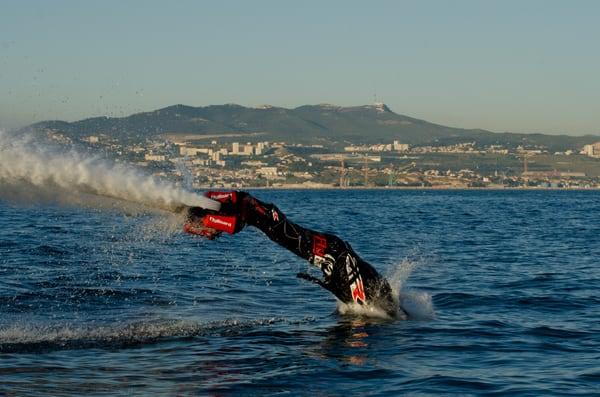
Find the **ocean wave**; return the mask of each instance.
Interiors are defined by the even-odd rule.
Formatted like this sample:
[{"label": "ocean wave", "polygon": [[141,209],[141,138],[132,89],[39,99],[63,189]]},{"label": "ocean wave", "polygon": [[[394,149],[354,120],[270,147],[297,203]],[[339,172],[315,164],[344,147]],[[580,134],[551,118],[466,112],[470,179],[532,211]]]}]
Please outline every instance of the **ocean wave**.
[{"label": "ocean wave", "polygon": [[479,306],[496,305],[502,298],[501,296],[472,294],[463,292],[453,292],[449,293],[440,293],[434,295],[433,300],[437,307],[449,309],[464,308],[475,306]]},{"label": "ocean wave", "polygon": [[537,326],[529,329],[526,333],[530,335],[545,338],[573,338],[577,339],[582,338],[586,338],[595,335],[591,333],[584,331],[570,329],[566,329],[546,326]]}]

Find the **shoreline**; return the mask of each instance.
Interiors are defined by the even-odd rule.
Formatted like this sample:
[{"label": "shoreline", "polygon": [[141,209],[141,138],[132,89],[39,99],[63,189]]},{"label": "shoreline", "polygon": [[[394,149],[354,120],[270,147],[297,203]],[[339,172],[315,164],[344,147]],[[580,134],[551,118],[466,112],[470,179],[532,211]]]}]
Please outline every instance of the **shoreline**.
[{"label": "shoreline", "polygon": [[355,190],[413,190],[450,191],[479,190],[498,191],[502,190],[511,191],[517,191],[521,190],[526,191],[600,191],[600,187],[511,187],[505,187],[501,186],[495,187],[438,187],[434,186],[428,187],[379,186],[366,187],[362,186],[343,187],[329,186],[315,186],[290,185],[286,186],[271,186],[267,187],[263,186],[254,187],[250,186],[238,187],[220,187],[200,186],[194,190],[226,189],[237,190],[346,190],[350,191]]}]

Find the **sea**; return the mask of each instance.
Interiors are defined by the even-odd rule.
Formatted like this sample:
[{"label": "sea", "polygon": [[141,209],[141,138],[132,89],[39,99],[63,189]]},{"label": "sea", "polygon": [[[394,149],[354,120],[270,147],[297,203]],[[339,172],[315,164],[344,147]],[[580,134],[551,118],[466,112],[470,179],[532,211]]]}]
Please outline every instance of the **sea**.
[{"label": "sea", "polygon": [[0,202],[0,396],[399,396],[600,395],[600,191],[523,190],[258,190],[251,192],[262,201],[275,203],[292,221],[312,229],[334,233],[350,243],[360,256],[388,277],[410,317],[406,320],[384,318],[342,309],[330,293],[296,276],[297,272],[319,271],[252,228],[211,241],[181,232],[182,218],[161,210],[123,210],[116,207],[45,202]]}]

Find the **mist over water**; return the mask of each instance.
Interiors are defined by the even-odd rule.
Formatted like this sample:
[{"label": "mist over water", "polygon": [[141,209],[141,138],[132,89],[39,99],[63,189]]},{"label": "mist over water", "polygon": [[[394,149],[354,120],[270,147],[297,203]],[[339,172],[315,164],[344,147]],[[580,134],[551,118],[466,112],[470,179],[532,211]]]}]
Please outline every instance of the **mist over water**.
[{"label": "mist over water", "polygon": [[31,136],[17,136],[0,131],[0,199],[21,203],[45,201],[103,207],[108,205],[106,198],[119,200],[152,208],[172,210],[183,205],[190,206],[200,206],[212,209],[219,209],[219,204],[200,195],[145,174],[128,165],[114,163],[104,159],[79,153],[74,150],[60,149]]}]

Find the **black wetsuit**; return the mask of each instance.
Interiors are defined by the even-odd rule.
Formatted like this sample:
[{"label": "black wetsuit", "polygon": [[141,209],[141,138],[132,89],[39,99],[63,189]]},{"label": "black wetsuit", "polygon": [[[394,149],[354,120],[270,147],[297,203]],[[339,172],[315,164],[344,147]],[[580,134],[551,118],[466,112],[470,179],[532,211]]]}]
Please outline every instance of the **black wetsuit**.
[{"label": "black wetsuit", "polygon": [[333,293],[340,301],[347,303],[370,304],[382,309],[391,316],[402,314],[402,310],[398,311],[398,304],[392,295],[392,291],[388,282],[369,264],[359,257],[348,243],[331,234],[314,231],[300,226],[290,221],[275,205],[262,202],[245,192],[236,191],[235,203],[230,200],[223,203],[220,212],[238,216],[237,232],[247,225],[254,226],[261,230],[271,239],[321,269],[323,276],[322,280],[305,273],[298,273],[298,277],[314,282]]}]

